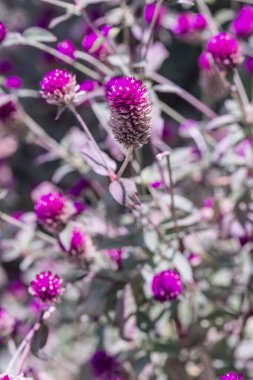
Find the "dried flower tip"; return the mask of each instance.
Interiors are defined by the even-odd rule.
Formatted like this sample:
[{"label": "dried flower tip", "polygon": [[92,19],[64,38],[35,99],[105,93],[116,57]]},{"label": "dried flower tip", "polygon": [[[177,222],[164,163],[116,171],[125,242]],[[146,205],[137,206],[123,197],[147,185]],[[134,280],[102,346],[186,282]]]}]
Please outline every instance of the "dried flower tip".
[{"label": "dried flower tip", "polygon": [[207,50],[212,56],[214,60],[221,68],[226,69],[231,69],[237,67],[241,63],[243,59],[241,51],[240,45],[237,39],[227,33],[223,32],[211,38],[207,46]]},{"label": "dried flower tip", "polygon": [[38,221],[44,228],[50,232],[59,232],[64,226],[69,219],[74,213],[74,208],[71,202],[65,196],[60,193],[56,192],[51,192],[40,197],[40,199],[36,202],[35,207],[35,212],[37,216]]},{"label": "dried flower tip", "polygon": [[151,131],[151,100],[147,88],[143,85],[142,81],[136,79],[132,77],[120,77],[118,78],[114,78],[109,81],[106,86],[106,92],[107,100],[111,108],[111,114],[110,123],[115,140],[122,144],[127,148],[133,147],[137,148],[148,142]]},{"label": "dried flower tip", "polygon": [[169,301],[177,299],[183,291],[183,283],[180,276],[177,271],[173,270],[166,270],[154,276],[152,283],[152,291],[155,299],[161,302]]},{"label": "dried flower tip", "polygon": [[30,293],[44,302],[49,302],[56,301],[60,296],[64,290],[62,286],[62,281],[59,277],[58,275],[54,275],[49,271],[47,272],[42,272],[36,276],[35,280],[32,281],[29,289]]},{"label": "dried flower tip", "polygon": [[7,27],[5,25],[1,20],[0,22],[0,43],[2,43],[5,39],[7,35],[8,31],[7,32]]},{"label": "dried flower tip", "polygon": [[245,6],[241,8],[232,24],[232,28],[238,37],[242,37],[243,38],[248,37],[253,34],[253,7],[251,6]]},{"label": "dried flower tip", "polygon": [[50,104],[61,105],[66,106],[73,102],[75,95],[79,88],[77,84],[75,75],[72,74],[65,70],[59,69],[55,69],[44,76],[41,82],[41,90],[40,92],[43,98]]},{"label": "dried flower tip", "polygon": [[233,371],[233,372],[228,373],[220,377],[220,380],[243,380],[243,376],[242,374],[238,374],[237,376],[237,373]]},{"label": "dried flower tip", "polygon": [[57,51],[66,56],[72,59],[73,60],[77,59],[76,58],[75,53],[76,55],[76,48],[74,44],[71,40],[70,40],[67,39],[62,41],[57,44]]}]

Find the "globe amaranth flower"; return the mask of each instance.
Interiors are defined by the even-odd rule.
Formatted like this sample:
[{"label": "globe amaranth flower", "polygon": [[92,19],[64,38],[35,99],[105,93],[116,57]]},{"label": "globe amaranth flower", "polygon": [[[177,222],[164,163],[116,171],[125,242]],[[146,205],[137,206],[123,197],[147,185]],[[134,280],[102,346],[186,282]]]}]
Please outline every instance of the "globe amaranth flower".
[{"label": "globe amaranth flower", "polygon": [[73,205],[69,199],[62,194],[58,192],[49,192],[49,193],[42,195],[35,205],[35,211],[38,221],[47,231],[52,232],[59,232],[74,213],[74,209]]},{"label": "globe amaranth flower", "polygon": [[187,37],[196,38],[198,33],[201,32],[207,28],[208,24],[207,20],[206,20],[205,16],[199,13],[195,14],[196,13],[184,12],[186,13],[181,13],[178,17],[174,26],[171,31],[176,35],[182,37]]},{"label": "globe amaranth flower", "polygon": [[214,60],[217,65],[224,69],[231,69],[237,67],[241,63],[243,59],[240,46],[239,41],[228,33],[222,32],[211,38],[207,46],[207,50],[212,56]]},{"label": "globe amaranth flower", "polygon": [[221,376],[219,380],[243,380],[243,375],[241,374],[237,374],[237,373],[233,371],[234,372],[227,373]]},{"label": "globe amaranth flower", "polygon": [[71,74],[66,70],[59,69],[55,69],[48,73],[44,76],[41,82],[41,90],[40,92],[43,98],[50,104],[61,105],[66,106],[72,103],[79,88],[77,84],[75,75]]},{"label": "globe amaranth flower", "polygon": [[22,79],[18,76],[10,76],[6,78],[5,82],[5,86],[10,89],[19,89],[22,85]]},{"label": "globe amaranth flower", "polygon": [[251,6],[245,6],[241,8],[232,24],[232,29],[237,36],[243,38],[248,37],[253,34],[253,7]]},{"label": "globe amaranth flower", "polygon": [[152,289],[153,295],[155,299],[161,302],[169,301],[177,299],[183,291],[183,283],[179,274],[176,270],[166,270],[159,273],[153,277],[152,285]]},{"label": "globe amaranth flower", "polygon": [[11,335],[14,331],[16,326],[16,320],[9,312],[9,311],[2,307],[0,307],[0,342]]},{"label": "globe amaranth flower", "polygon": [[32,281],[29,290],[32,295],[37,298],[44,302],[50,302],[57,301],[61,295],[64,290],[62,285],[62,281],[57,274],[56,276],[49,271],[47,272],[42,272],[36,276],[35,280]]},{"label": "globe amaranth flower", "polygon": [[108,47],[107,45],[107,41],[106,41],[112,28],[111,26],[107,25],[100,30],[100,32],[91,32],[89,33],[85,36],[84,37],[82,41],[82,47],[84,51],[85,52],[90,54],[97,58],[97,59],[104,60],[109,53]]},{"label": "globe amaranth flower", "polygon": [[87,92],[91,92],[98,88],[99,86],[98,82],[93,80],[86,80],[81,83],[80,84],[79,90],[82,91]]},{"label": "globe amaranth flower", "polygon": [[97,378],[102,380],[107,379],[105,380],[118,376],[121,368],[120,364],[115,356],[110,355],[106,351],[102,350],[94,353],[90,360],[90,364],[93,375]]},{"label": "globe amaranth flower", "polygon": [[107,100],[111,108],[111,112],[110,123],[115,140],[122,144],[127,148],[132,147],[137,148],[148,142],[151,131],[151,100],[147,89],[140,80],[132,77],[117,77],[119,78],[114,78],[109,81],[106,86],[106,94]]},{"label": "globe amaranth flower", "polygon": [[56,50],[62,54],[72,59],[73,60],[77,59],[76,58],[75,53],[76,55],[76,48],[74,44],[71,40],[67,39],[62,41],[57,44]]},{"label": "globe amaranth flower", "polygon": [[92,241],[89,235],[85,231],[83,226],[79,223],[75,223],[72,225],[68,225],[65,230],[64,230],[58,235],[59,244],[64,253],[71,259],[86,263],[89,261],[91,256],[94,249]]},{"label": "globe amaranth flower", "polygon": [[0,43],[2,43],[5,39],[7,35],[8,31],[7,32],[7,27],[5,25],[1,20],[0,22]]},{"label": "globe amaranth flower", "polygon": [[[145,20],[147,24],[151,24],[152,21],[154,17],[156,8],[157,2],[152,2],[154,3],[146,4],[144,11],[144,14]],[[157,18],[155,26],[158,27],[160,27],[164,18],[167,14],[167,8],[163,5],[161,5],[158,11]]]}]

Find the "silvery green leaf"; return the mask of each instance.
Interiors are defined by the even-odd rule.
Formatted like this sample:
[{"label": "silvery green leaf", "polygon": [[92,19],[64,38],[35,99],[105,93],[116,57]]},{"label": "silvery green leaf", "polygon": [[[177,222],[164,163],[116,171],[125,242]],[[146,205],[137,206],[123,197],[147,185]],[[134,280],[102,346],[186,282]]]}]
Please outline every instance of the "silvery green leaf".
[{"label": "silvery green leaf", "polygon": [[24,31],[23,36],[26,40],[30,42],[34,41],[47,42],[53,42],[57,41],[57,37],[51,32],[43,28],[37,27],[30,27]]}]

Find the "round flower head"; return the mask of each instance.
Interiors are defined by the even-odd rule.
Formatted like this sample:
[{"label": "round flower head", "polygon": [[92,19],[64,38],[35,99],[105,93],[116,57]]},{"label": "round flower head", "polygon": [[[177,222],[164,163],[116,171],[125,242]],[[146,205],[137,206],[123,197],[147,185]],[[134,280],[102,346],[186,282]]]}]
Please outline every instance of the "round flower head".
[{"label": "round flower head", "polygon": [[60,193],[56,192],[51,192],[41,196],[39,200],[35,203],[35,212],[37,216],[38,222],[47,230],[51,232],[56,232],[60,231],[68,220],[74,213],[74,209],[72,204],[65,196]]},{"label": "round flower head", "polygon": [[88,53],[101,60],[104,60],[108,54],[108,49],[105,42],[106,36],[107,38],[112,27],[107,25],[101,29],[100,33],[92,32],[89,33],[83,38],[82,43],[83,50],[87,53]]},{"label": "round flower head", "polygon": [[207,52],[203,52],[200,56],[198,62],[199,68],[206,71],[211,71],[212,67],[212,58],[211,54]]},{"label": "round flower head", "polygon": [[119,78],[114,78],[109,81],[106,86],[106,94],[107,100],[111,108],[111,114],[110,123],[115,140],[122,144],[127,148],[133,147],[136,148],[141,146],[147,142],[151,132],[151,103],[149,94],[147,88],[143,85],[141,81],[131,77],[117,77]]},{"label": "round flower head", "polygon": [[183,290],[183,283],[180,276],[177,271],[173,270],[167,270],[162,272],[161,272],[154,276],[152,283],[152,291],[155,299],[161,302],[169,301],[177,299],[179,297]]},{"label": "round flower head", "polygon": [[192,36],[192,37],[196,36],[196,32],[200,32],[206,29],[208,24],[206,19],[204,15],[198,13],[196,14],[188,12],[186,12],[179,15],[176,21],[176,23],[172,30],[176,35],[183,36]]},{"label": "round flower head", "polygon": [[75,60],[76,47],[75,46],[71,40],[70,40],[67,39],[62,41],[57,44],[57,51],[65,55],[73,60]]},{"label": "round flower head", "polygon": [[82,225],[76,222],[75,224],[67,226],[59,235],[59,244],[64,253],[66,253],[70,259],[77,260],[77,261],[87,263],[94,249],[90,236],[86,234]]},{"label": "round flower head", "polygon": [[65,70],[59,69],[55,69],[44,76],[41,82],[41,90],[40,92],[42,96],[49,104],[62,105],[67,105],[71,103],[74,99],[76,93],[79,88],[77,84],[75,75],[72,74]]},{"label": "round flower head", "polygon": [[211,38],[207,46],[207,50],[212,56],[215,62],[221,67],[226,69],[230,69],[234,68],[242,62],[242,56],[241,52],[240,45],[237,39],[227,33],[223,32]]},{"label": "round flower head", "polygon": [[0,308],[0,342],[13,333],[16,326],[16,320],[5,308],[1,307]]},{"label": "round flower head", "polygon": [[12,89],[19,89],[22,85],[22,79],[18,76],[8,76],[10,77],[6,78],[5,85],[7,88]]},{"label": "round flower head", "polygon": [[228,373],[223,375],[224,376],[221,376],[219,380],[243,380],[243,376],[242,374],[238,374],[237,376],[237,373],[233,371],[233,372]]},{"label": "round flower head", "polygon": [[98,88],[99,86],[98,82],[93,80],[86,80],[81,83],[80,84],[79,90],[82,91],[87,92],[91,92]]},{"label": "round flower head", "polygon": [[0,43],[2,43],[6,37],[7,33],[7,29],[5,25],[1,20],[0,22]]},{"label": "round flower head", "polygon": [[90,363],[93,374],[96,378],[106,379],[115,376],[117,376],[120,369],[120,366],[117,360],[114,356],[109,355],[106,351],[102,350],[94,353],[94,354],[90,360]]},{"label": "round flower head", "polygon": [[30,293],[44,302],[48,302],[55,301],[59,298],[63,291],[62,282],[58,275],[54,275],[49,271],[47,272],[42,272],[36,276],[35,280],[32,281],[29,289]]},{"label": "round flower head", "polygon": [[246,6],[242,7],[237,15],[237,16],[233,22],[232,27],[237,36],[240,37],[245,38],[243,37],[248,37],[253,34],[253,7],[251,6]]},{"label": "round flower head", "polygon": [[[147,4],[145,7],[144,14],[145,20],[147,24],[151,24],[152,21],[155,13],[157,2],[152,2],[154,3]],[[162,26],[161,25],[162,20],[167,14],[167,9],[165,6],[161,5],[158,12],[156,23],[156,27]]]},{"label": "round flower head", "polygon": [[194,15],[192,18],[192,26],[194,30],[201,31],[206,29],[208,25],[208,23],[204,15],[199,13],[195,14]]}]

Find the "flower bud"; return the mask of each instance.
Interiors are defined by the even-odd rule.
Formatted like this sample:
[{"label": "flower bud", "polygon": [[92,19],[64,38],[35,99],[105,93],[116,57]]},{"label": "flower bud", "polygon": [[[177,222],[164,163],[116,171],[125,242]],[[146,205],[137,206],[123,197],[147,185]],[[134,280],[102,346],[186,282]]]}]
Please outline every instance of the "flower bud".
[{"label": "flower bud", "polygon": [[162,302],[174,300],[178,298],[183,291],[183,283],[180,276],[177,271],[173,270],[167,270],[162,272],[161,272],[154,276],[152,284],[152,291],[155,299],[158,301]]},{"label": "flower bud", "polygon": [[62,54],[65,55],[73,60],[77,59],[76,58],[75,55],[76,51],[76,47],[75,46],[71,40],[66,39],[58,43],[57,46],[56,50]]},{"label": "flower bud", "polygon": [[42,272],[36,276],[35,280],[32,281],[29,290],[32,295],[44,302],[50,302],[55,301],[59,298],[63,291],[62,282],[58,275],[54,275],[49,271],[47,272]]},{"label": "flower bud", "polygon": [[253,34],[253,7],[248,5],[241,8],[232,24],[232,28],[236,35],[243,38],[248,37]]}]

